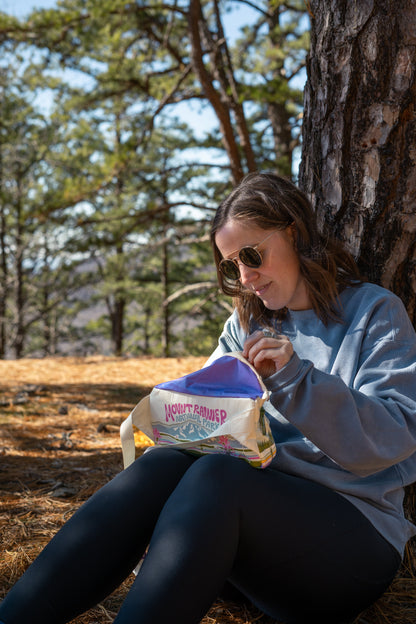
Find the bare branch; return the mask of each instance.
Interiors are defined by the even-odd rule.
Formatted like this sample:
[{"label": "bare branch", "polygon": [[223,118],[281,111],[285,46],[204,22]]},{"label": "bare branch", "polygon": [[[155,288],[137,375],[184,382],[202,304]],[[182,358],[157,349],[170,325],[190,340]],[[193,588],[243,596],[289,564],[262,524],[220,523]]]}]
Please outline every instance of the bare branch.
[{"label": "bare branch", "polygon": [[193,284],[188,285],[178,290],[173,293],[163,301],[163,306],[165,307],[175,300],[184,295],[194,291],[203,290],[209,288],[217,287],[218,286],[216,281],[204,281],[206,282],[201,282]]}]

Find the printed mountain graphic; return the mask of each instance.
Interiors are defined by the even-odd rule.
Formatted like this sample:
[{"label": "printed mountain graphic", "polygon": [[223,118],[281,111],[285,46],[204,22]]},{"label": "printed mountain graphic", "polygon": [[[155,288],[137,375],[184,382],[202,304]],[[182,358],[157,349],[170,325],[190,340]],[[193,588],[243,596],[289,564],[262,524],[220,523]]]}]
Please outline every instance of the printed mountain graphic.
[{"label": "printed mountain graphic", "polygon": [[185,422],[177,424],[171,424],[157,423],[157,428],[161,434],[166,434],[175,438],[178,440],[188,441],[207,437],[218,427],[218,423],[213,423],[207,422],[205,427],[197,423],[189,420]]}]

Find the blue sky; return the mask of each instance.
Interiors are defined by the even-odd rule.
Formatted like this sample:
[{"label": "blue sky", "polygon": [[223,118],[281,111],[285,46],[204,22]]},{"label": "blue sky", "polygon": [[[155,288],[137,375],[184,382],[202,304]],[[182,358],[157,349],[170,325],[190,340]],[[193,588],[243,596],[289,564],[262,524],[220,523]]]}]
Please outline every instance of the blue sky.
[{"label": "blue sky", "polygon": [[[32,10],[42,8],[49,8],[56,5],[56,0],[0,0],[0,11],[2,11],[19,18],[24,17],[29,14]],[[233,29],[237,32],[240,24],[240,22],[247,22],[247,13],[251,10],[247,7],[242,7],[240,6],[234,10],[232,20],[228,20],[227,30]]]},{"label": "blue sky", "polygon": [[[29,14],[32,10],[42,8],[50,8],[56,6],[56,0],[0,0],[0,11],[4,12],[19,18],[23,18]],[[226,15],[224,26],[228,36],[238,36],[239,30],[242,24],[250,23],[250,17],[253,12],[254,11],[247,6],[241,5],[236,5],[232,13],[232,17]]]},{"label": "blue sky", "polygon": [[55,5],[55,0],[0,0],[1,11],[5,12],[16,17],[24,17],[34,9],[37,8],[47,8],[51,7]]}]

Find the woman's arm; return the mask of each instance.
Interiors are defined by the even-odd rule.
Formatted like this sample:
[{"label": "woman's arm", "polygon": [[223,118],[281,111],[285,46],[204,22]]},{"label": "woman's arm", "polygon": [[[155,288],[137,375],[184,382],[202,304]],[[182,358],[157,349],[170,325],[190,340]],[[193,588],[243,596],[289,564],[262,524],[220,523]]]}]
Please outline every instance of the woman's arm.
[{"label": "woman's arm", "polygon": [[405,459],[416,451],[416,338],[411,326],[388,333],[388,337],[382,338],[379,334],[385,331],[375,317],[373,326],[366,329],[356,372],[352,386],[347,385],[340,376],[319,371],[310,360],[301,360],[295,353],[286,366],[264,381],[271,393],[271,402],[283,416],[335,462],[355,474],[364,476],[380,471]]}]

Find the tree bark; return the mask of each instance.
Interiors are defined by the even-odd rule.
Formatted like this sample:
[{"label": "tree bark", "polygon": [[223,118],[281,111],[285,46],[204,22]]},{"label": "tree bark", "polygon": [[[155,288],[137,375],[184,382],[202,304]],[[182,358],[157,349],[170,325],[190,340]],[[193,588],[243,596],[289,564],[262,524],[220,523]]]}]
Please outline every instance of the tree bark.
[{"label": "tree bark", "polygon": [[18,180],[17,185],[16,215],[15,258],[16,267],[15,270],[15,325],[16,329],[13,343],[15,358],[17,359],[22,358],[26,334],[24,314],[24,310],[26,301],[24,280],[25,282],[23,262],[24,264],[24,231],[22,215],[22,203],[20,186],[20,180]]},{"label": "tree bark", "polygon": [[[291,115],[285,102],[277,101],[269,101],[267,104],[267,113],[272,127],[277,167],[280,173],[290,178],[292,176],[293,154],[293,139],[291,122],[290,119]],[[278,48],[283,48],[282,34],[277,34],[277,27],[280,26],[280,6],[275,6],[270,0],[267,21],[269,32],[269,38],[273,47]],[[276,77],[280,80],[284,80],[284,59],[282,58],[278,63],[275,59],[275,71]]]},{"label": "tree bark", "polygon": [[311,47],[308,64],[303,130],[303,154],[300,172],[300,185],[312,198],[321,226],[346,242],[356,257],[362,271],[370,279],[396,292],[404,301],[412,321],[416,324],[416,110],[416,0],[362,0],[358,3],[347,0],[311,0]]},{"label": "tree bark", "polygon": [[6,218],[5,205],[3,205],[3,181],[2,156],[1,145],[0,147],[0,225],[0,359],[4,359],[6,354],[6,320],[8,289],[8,266],[7,259],[6,236]]},{"label": "tree bark", "polygon": [[113,311],[111,315],[111,333],[114,355],[119,356],[123,355],[124,329],[124,316],[126,304],[125,298],[121,294],[116,294],[112,307]]},{"label": "tree bark", "polygon": [[218,43],[218,54],[212,54],[214,72],[221,86],[222,98],[229,104],[230,108],[233,112],[238,136],[242,151],[245,157],[248,171],[252,172],[257,170],[257,166],[253,149],[251,144],[249,131],[246,120],[243,105],[240,99],[237,81],[235,75],[232,61],[222,23],[218,0],[214,0],[214,11],[216,16],[216,20]]},{"label": "tree bark", "polygon": [[169,280],[169,254],[168,243],[164,242],[162,249],[162,295],[163,299],[162,310],[162,321],[163,325],[162,332],[162,340],[163,356],[167,358],[171,356],[170,349],[170,312],[168,300],[170,287]]}]

